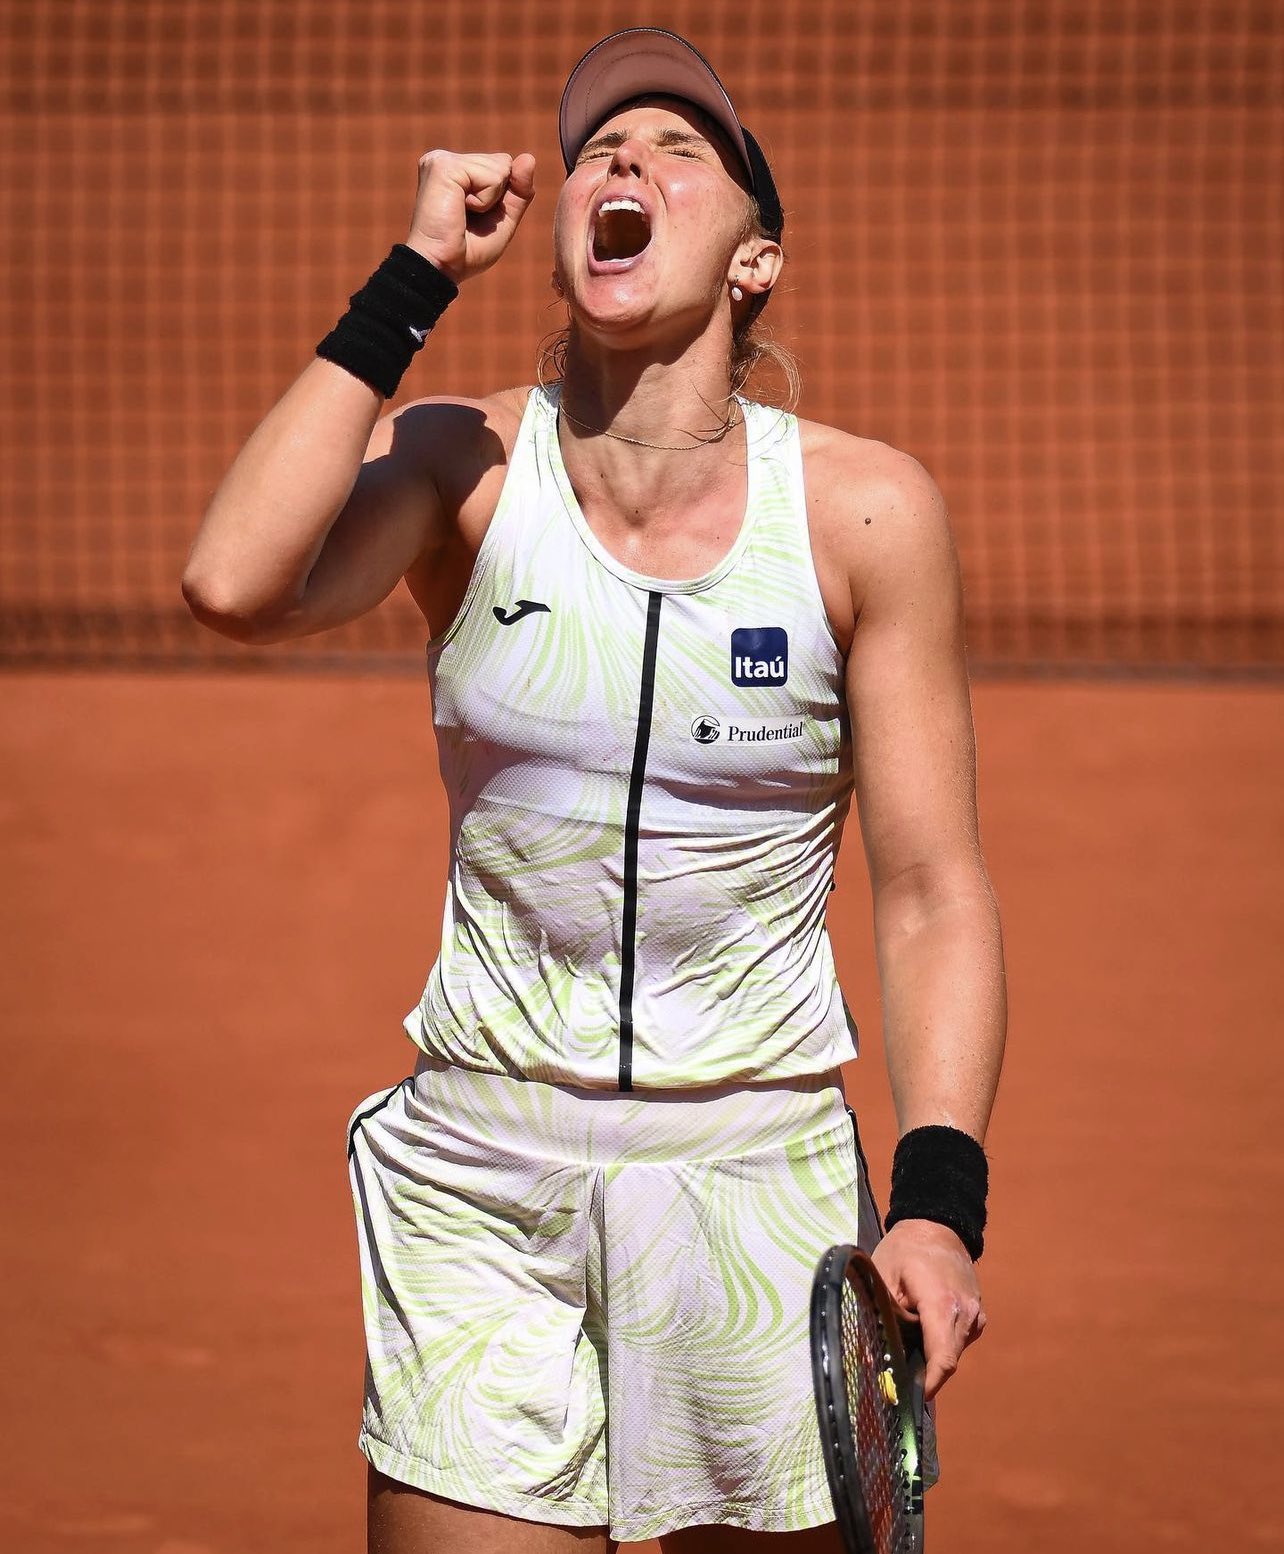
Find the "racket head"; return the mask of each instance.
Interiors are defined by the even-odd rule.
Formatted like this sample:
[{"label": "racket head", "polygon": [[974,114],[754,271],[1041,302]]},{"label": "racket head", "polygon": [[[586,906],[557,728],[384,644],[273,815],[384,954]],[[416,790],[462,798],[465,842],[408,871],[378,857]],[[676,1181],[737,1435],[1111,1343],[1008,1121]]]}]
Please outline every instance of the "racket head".
[{"label": "racket head", "polygon": [[847,1244],[830,1247],[819,1261],[813,1283],[810,1330],[814,1390],[824,1458],[840,1534],[848,1554],[918,1554],[923,1546],[923,1482],[921,1456],[924,1368],[916,1324],[906,1324],[870,1258],[856,1247]]}]

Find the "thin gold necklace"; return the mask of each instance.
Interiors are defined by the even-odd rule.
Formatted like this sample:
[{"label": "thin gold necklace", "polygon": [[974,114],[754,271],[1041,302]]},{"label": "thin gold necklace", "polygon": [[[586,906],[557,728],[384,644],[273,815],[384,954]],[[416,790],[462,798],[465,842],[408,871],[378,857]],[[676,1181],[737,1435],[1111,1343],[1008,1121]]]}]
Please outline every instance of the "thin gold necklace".
[{"label": "thin gold necklace", "polygon": [[692,443],[684,445],[661,444],[625,435],[603,428],[593,426],[581,420],[567,409],[563,400],[559,399],[559,411],[577,427],[596,435],[601,435],[633,445],[660,451],[691,451],[720,441],[744,417],[735,413],[740,409],[737,401],[732,412],[714,433],[706,437],[697,437],[693,434],[688,434],[695,439]]}]

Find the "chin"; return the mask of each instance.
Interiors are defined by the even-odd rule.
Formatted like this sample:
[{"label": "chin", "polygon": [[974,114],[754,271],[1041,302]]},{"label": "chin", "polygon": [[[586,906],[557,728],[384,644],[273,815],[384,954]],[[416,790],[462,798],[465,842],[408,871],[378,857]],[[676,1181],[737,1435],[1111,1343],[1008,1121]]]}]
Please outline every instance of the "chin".
[{"label": "chin", "polygon": [[611,276],[589,276],[578,290],[571,312],[578,323],[589,332],[613,335],[630,332],[646,326],[654,315],[656,298],[653,286],[639,284],[629,275]]}]

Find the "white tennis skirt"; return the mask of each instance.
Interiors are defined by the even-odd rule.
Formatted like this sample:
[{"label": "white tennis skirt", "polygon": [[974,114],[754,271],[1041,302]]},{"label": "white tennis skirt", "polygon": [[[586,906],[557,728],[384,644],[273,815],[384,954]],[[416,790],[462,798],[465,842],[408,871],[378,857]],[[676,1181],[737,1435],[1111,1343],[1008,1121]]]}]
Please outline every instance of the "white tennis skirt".
[{"label": "white tennis skirt", "polygon": [[726,1524],[762,1531],[797,1530],[833,1520],[812,1396],[808,1334],[810,1283],[822,1250],[836,1241],[874,1242],[879,1230],[854,1125],[835,1075],[763,1085],[640,1094],[577,1090],[454,1068],[425,1055],[403,1084],[363,1101],[349,1124],[349,1159],[357,1214],[368,1361],[360,1448],[382,1474],[448,1499],[538,1522],[607,1528],[618,1541],[640,1541],[691,1525]]}]

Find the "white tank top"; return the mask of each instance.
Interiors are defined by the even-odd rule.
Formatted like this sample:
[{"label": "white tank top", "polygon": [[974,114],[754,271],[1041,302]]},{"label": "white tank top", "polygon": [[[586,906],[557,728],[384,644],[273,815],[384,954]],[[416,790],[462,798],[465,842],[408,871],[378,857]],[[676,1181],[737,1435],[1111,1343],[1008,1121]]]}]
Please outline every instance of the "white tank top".
[{"label": "white tank top", "polygon": [[422,1050],[463,1067],[576,1086],[645,1090],[773,1080],[828,1071],[855,1055],[854,1037],[838,987],[823,916],[852,785],[842,657],[831,632],[812,565],[796,418],[746,401],[749,500],[733,547],[705,576],[676,582],[637,575],[610,555],[587,526],[560,458],[556,389],[531,391],[503,487],[458,616],[427,649],[440,767],[451,810],[451,858],[440,955],[406,1030]]}]

